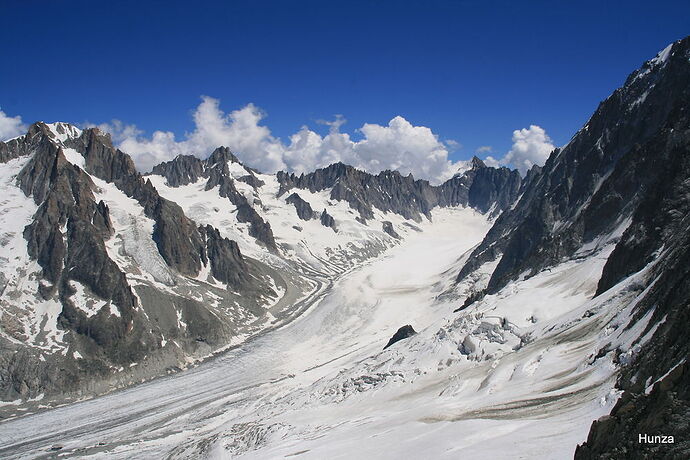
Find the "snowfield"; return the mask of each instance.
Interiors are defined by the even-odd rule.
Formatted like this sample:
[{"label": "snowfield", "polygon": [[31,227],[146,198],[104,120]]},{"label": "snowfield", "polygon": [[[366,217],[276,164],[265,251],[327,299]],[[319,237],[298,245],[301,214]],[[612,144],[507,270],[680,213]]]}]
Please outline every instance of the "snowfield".
[{"label": "snowfield", "polygon": [[[339,277],[308,298],[302,314],[287,325],[269,331],[197,367],[101,397],[7,421],[0,425],[0,455],[5,458],[38,458],[59,447],[59,455],[89,458],[312,458],[500,458],[510,451],[512,458],[567,458],[585,438],[592,420],[609,412],[617,398],[612,350],[623,349],[622,360],[639,350],[631,344],[645,325],[644,319],[625,331],[630,312],[641,292],[633,276],[599,297],[591,299],[611,245],[603,241],[588,256],[569,261],[526,280],[517,281],[463,311],[452,313],[463,302],[466,286],[453,284],[458,268],[491,225],[484,216],[466,208],[434,209],[433,221],[420,224],[422,232],[410,232],[400,244]],[[382,350],[395,331],[408,323],[419,333]]]}]

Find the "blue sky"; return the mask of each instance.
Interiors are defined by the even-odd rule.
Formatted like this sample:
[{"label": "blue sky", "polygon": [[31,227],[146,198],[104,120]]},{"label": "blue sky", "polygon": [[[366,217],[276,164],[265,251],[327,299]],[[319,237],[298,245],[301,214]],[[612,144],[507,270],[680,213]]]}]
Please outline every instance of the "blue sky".
[{"label": "blue sky", "polygon": [[441,140],[455,140],[463,146],[450,152],[450,160],[468,159],[481,146],[491,146],[497,158],[510,151],[512,131],[539,124],[557,146],[565,143],[610,92],[622,84],[628,74],[671,42],[690,33],[690,2],[573,2],[433,1],[420,2],[388,1],[313,2],[309,1],[147,2],[4,1],[0,6],[3,63],[0,73],[0,107],[9,116],[19,116],[26,124],[36,120],[103,123],[115,119],[134,125],[147,136],[155,130],[173,131],[179,141],[195,127],[191,117],[203,94],[221,101],[219,108],[227,113],[253,103],[267,116],[260,122],[284,142],[303,125],[324,136],[330,127],[315,122],[341,113],[348,122],[340,128],[356,140],[364,136],[355,130],[365,123],[384,125],[399,115],[411,124],[430,128]]}]

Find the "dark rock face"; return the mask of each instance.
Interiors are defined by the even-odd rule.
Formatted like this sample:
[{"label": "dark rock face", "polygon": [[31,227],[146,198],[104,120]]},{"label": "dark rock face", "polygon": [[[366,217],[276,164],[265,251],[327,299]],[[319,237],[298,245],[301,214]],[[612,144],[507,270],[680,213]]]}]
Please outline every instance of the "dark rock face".
[{"label": "dark rock face", "polygon": [[[690,156],[690,132],[687,128],[674,135],[669,135],[667,148],[653,151],[655,156],[661,156],[657,181],[648,187],[647,192],[632,217],[632,221],[606,263],[598,288],[598,293],[603,292],[623,278],[652,262],[648,279],[654,281],[636,307],[634,319],[638,320],[653,309],[652,317],[642,335],[656,327],[655,332],[630,365],[623,368],[617,386],[625,392],[607,419],[593,423],[587,442],[576,451],[576,458],[668,458],[690,458],[690,369],[687,362],[690,351],[687,326],[690,321],[690,203]],[[637,437],[639,433],[651,435],[674,435],[675,444],[640,444]],[[649,395],[645,393],[646,381],[657,382]]]},{"label": "dark rock face", "polygon": [[[593,424],[586,443],[578,448],[575,457],[579,459],[690,458],[690,382],[687,359],[690,354],[690,342],[687,330],[690,314],[690,144],[690,37],[674,43],[666,61],[654,59],[629,76],[625,84],[602,103],[589,121],[562,150],[555,150],[542,169],[533,169],[527,176],[520,201],[501,215],[459,274],[460,280],[485,262],[501,258],[487,287],[487,292],[495,292],[522,273],[534,274],[544,268],[574,256],[585,244],[625,228],[603,270],[596,293],[601,294],[628,276],[647,267],[629,328],[653,310],[651,318],[640,335],[652,334],[631,362],[622,365],[617,386],[625,392],[610,414]],[[675,436],[675,444],[639,443],[639,434]],[[646,382],[657,382],[649,394],[645,392]]]},{"label": "dark rock face", "polygon": [[294,188],[306,189],[315,192],[331,188],[330,199],[348,202],[351,207],[359,212],[361,219],[365,220],[374,218],[373,207],[386,212],[394,212],[408,219],[420,221],[422,215],[430,218],[430,210],[436,206],[472,206],[484,213],[494,205],[498,213],[514,202],[518,195],[522,181],[518,172],[502,168],[498,169],[486,167],[481,161],[475,158],[472,169],[463,175],[457,176],[439,186],[433,186],[424,180],[415,180],[412,175],[402,176],[398,171],[384,171],[376,175],[372,175],[341,163],[337,163],[311,173],[299,176],[282,172],[276,174],[280,185],[279,196]]},{"label": "dark rock face", "polygon": [[87,129],[79,138],[68,141],[68,145],[84,155],[86,171],[94,176],[114,184],[128,196],[138,201],[143,208],[147,216],[155,221],[153,237],[163,258],[167,264],[182,274],[194,277],[205,263],[202,239],[194,223],[186,217],[178,205],[161,197],[150,182],[142,177],[137,171],[130,157],[113,147],[109,137],[96,129]]},{"label": "dark rock face", "polygon": [[[46,300],[56,293],[64,307],[58,321],[62,327],[73,331],[103,348],[104,354],[113,362],[119,362],[118,343],[126,339],[127,332],[131,325],[137,303],[124,274],[108,255],[104,242],[113,232],[108,208],[102,201],[96,202],[93,193],[94,185],[88,175],[67,161],[62,150],[49,140],[52,134],[44,123],[37,123],[30,128],[26,141],[32,144],[33,156],[19,174],[17,179],[20,187],[26,195],[31,195],[39,206],[33,221],[23,230],[29,255],[42,267],[43,278],[51,284],[40,284],[41,294]],[[112,302],[119,312],[119,316],[111,315],[109,310],[103,309],[90,318],[80,309],[74,306],[72,298],[75,292],[71,281],[79,282],[100,298]],[[150,346],[143,342],[131,353],[144,355]]]},{"label": "dark rock face", "polygon": [[[231,151],[223,146],[213,152],[207,159],[201,160],[192,156],[178,156],[172,161],[161,163],[153,168],[152,174],[160,175],[166,178],[168,185],[176,187],[196,182],[203,178],[207,179],[205,189],[210,190],[219,186],[219,194],[230,201],[237,209],[237,217],[239,222],[250,224],[249,231],[250,235],[273,251],[277,250],[273,233],[269,223],[264,221],[243,195],[238,191],[231,176],[228,163],[241,163]],[[246,168],[247,175],[237,179],[256,187],[264,184],[254,174],[251,169]]]},{"label": "dark rock face", "polygon": [[[42,380],[47,380],[59,388],[63,388],[67,391],[73,391],[77,390],[80,382],[79,373],[69,366],[70,358],[60,355],[56,356],[56,362],[44,364],[38,359],[39,351],[29,348],[11,348],[0,347],[0,380],[3,393],[3,399],[17,395],[25,395],[34,394],[40,387]],[[90,370],[94,376],[98,375],[105,376],[107,369],[94,366]]]},{"label": "dark rock face", "polygon": [[[153,237],[165,262],[183,275],[196,276],[204,264],[211,263],[212,273],[215,278],[237,289],[247,285],[249,281],[247,269],[236,243],[221,237],[217,230],[209,226],[197,228],[177,204],[161,197],[150,182],[137,173],[133,163],[127,155],[113,148],[107,136],[99,136],[95,130],[87,130],[82,137],[86,137],[83,145],[77,144],[85,153],[87,171],[107,181],[111,181],[133,198],[137,199],[144,208],[147,215],[155,221]],[[227,170],[229,161],[239,161],[227,148],[219,148],[204,162],[192,156],[182,156],[154,168],[162,172],[169,182],[181,185],[194,182],[207,174],[209,178],[208,189],[220,185],[221,195],[238,203],[238,221],[253,223],[254,233],[275,246],[270,226],[260,218],[234,186]]]},{"label": "dark rock face", "polygon": [[[161,349],[160,335],[151,328],[156,327],[142,311],[142,307],[162,312],[157,321],[165,322],[169,316],[176,318],[172,305],[184,314],[185,332],[179,332],[176,321],[164,330],[166,337],[179,339],[186,344],[184,334],[196,334],[204,343],[213,344],[230,334],[228,327],[198,302],[138,285],[136,297],[125,275],[109,256],[104,242],[114,234],[108,206],[94,197],[97,187],[90,177],[96,177],[112,184],[143,207],[145,215],[154,221],[153,239],[163,260],[180,275],[196,277],[202,267],[210,265],[210,274],[236,292],[252,294],[265,291],[259,279],[250,275],[255,268],[245,261],[236,243],[220,236],[219,231],[210,226],[198,227],[186,216],[178,205],[160,197],[150,181],[138,174],[129,156],[114,148],[109,137],[92,128],[80,133],[67,125],[53,129],[70,129],[71,138],[63,141],[65,146],[74,149],[84,157],[84,170],[68,161],[49,126],[39,122],[30,127],[27,135],[6,143],[0,142],[0,153],[4,162],[23,155],[32,155],[17,177],[17,186],[39,206],[32,221],[24,230],[29,256],[37,261],[43,272],[37,295],[60,302],[62,310],[58,317],[58,328],[68,332],[65,336],[69,344],[78,345],[85,357],[77,361],[59,354],[42,361],[35,350],[0,339],[0,391],[4,398],[31,397],[43,392],[49,393],[77,391],[85,381],[93,382],[112,374],[112,368],[140,361]],[[84,289],[90,296],[105,301],[101,309],[88,315],[75,296],[78,289]],[[170,175],[180,182],[193,180],[193,175],[173,168]],[[188,160],[190,171],[194,172],[193,162]]]},{"label": "dark rock face", "polygon": [[689,75],[684,40],[666,63],[655,65],[651,70],[643,68],[630,76],[623,88],[617,90],[601,104],[586,126],[577,133],[565,148],[554,151],[542,169],[531,171],[525,183],[520,201],[501,215],[459,275],[460,280],[484,263],[503,255],[488,285],[489,292],[496,291],[509,280],[526,271],[532,274],[573,254],[584,244],[611,232],[633,213],[644,197],[644,192],[664,174],[661,167],[676,143],[682,143],[683,131],[687,129],[685,113],[689,103],[688,79]]},{"label": "dark rock face", "polygon": [[[603,458],[616,460],[661,458],[676,459],[686,459],[690,454],[690,411],[688,389],[690,385],[690,372],[687,364],[681,364],[655,386],[649,395],[642,392],[625,392],[612,410],[610,415],[593,422],[587,441],[583,444],[577,447],[574,458],[580,460],[599,459]],[[655,436],[660,435],[671,436],[675,439],[672,443],[639,442],[639,435]]]},{"label": "dark rock face", "polygon": [[498,213],[512,205],[518,197],[522,183],[522,179],[517,171],[512,171],[505,167],[497,168],[480,167],[473,169],[474,177],[471,183],[468,194],[468,205],[482,213],[487,213],[494,207],[495,212]]},{"label": "dark rock face", "polygon": [[204,164],[199,158],[189,155],[179,155],[175,160],[162,163],[153,167],[151,173],[165,177],[168,184],[172,187],[177,187],[197,182],[204,174]]},{"label": "dark rock face", "polygon": [[[616,459],[639,458],[688,458],[690,453],[690,370],[687,359],[690,354],[690,343],[687,332],[687,326],[690,320],[690,216],[686,212],[677,233],[665,241],[668,248],[654,266],[649,278],[656,281],[640,301],[634,313],[636,319],[640,319],[653,308],[652,317],[642,335],[649,332],[656,326],[653,336],[642,348],[632,363],[623,369],[616,386],[625,392],[610,414],[592,425],[587,441],[577,449],[575,459],[611,458]],[[639,443],[638,434],[675,436],[675,444],[655,444]],[[654,383],[652,391],[647,395],[644,388],[647,382]],[[663,206],[658,206],[657,213],[661,215],[666,214]],[[625,239],[618,245],[626,245]]]},{"label": "dark rock face", "polygon": [[266,184],[261,180],[257,178],[254,174],[250,174],[248,175],[239,177],[237,180],[246,183],[256,189]]},{"label": "dark rock face", "polygon": [[389,221],[383,221],[382,224],[382,230],[386,233],[394,238],[399,239],[400,239],[400,237],[394,229],[393,224]]},{"label": "dark rock face", "polygon": [[690,125],[690,118],[685,114],[678,114],[673,118],[677,121],[671,131],[663,131],[650,144],[649,149],[638,153],[648,159],[635,168],[647,176],[647,186],[644,194],[632,217],[632,221],[605,265],[597,290],[598,294],[605,291],[627,276],[640,270],[654,259],[657,252],[662,246],[677,238],[678,234],[686,231],[688,223],[683,220],[690,211],[690,187],[688,183],[690,176],[690,133],[687,129]]},{"label": "dark rock face", "polygon": [[241,254],[237,243],[226,238],[221,237],[220,232],[212,226],[208,225],[200,228],[207,241],[206,242],[208,259],[211,265],[211,273],[215,279],[227,284],[235,289],[239,289],[245,287],[249,281],[249,270],[245,261]]},{"label": "dark rock face", "polygon": [[[29,155],[37,150],[43,149],[52,144],[50,141],[55,136],[44,123],[40,122],[34,124],[29,127],[26,135],[0,143],[0,163],[5,163],[10,160],[16,158]],[[58,123],[56,128],[59,133],[65,133],[65,130],[75,131],[71,126]]]},{"label": "dark rock face", "polygon": [[253,207],[244,198],[244,202],[237,206],[237,218],[239,222],[248,223],[250,224],[249,234],[258,241],[263,243],[267,248],[273,251],[277,251],[277,248],[272,230],[270,224],[262,219]]},{"label": "dark rock face", "polygon": [[189,276],[195,276],[199,273],[201,266],[206,264],[203,240],[194,223],[185,216],[179,205],[163,198],[159,197],[152,212],[152,217],[156,223],[154,227],[153,238],[157,245],[160,252],[167,264],[183,274]]},{"label": "dark rock face", "polygon": [[384,350],[392,345],[397,342],[407,338],[411,337],[416,334],[416,332],[411,325],[406,325],[400,328],[396,332],[391,338],[387,344],[384,348]]},{"label": "dark rock face", "polygon": [[463,174],[455,176],[438,187],[438,205],[443,206],[456,206],[460,205],[469,206],[484,214],[492,210],[495,216],[514,203],[520,193],[523,180],[518,172],[504,167],[499,168],[487,167],[476,155],[472,160],[472,167]]},{"label": "dark rock face", "polygon": [[320,217],[320,221],[323,226],[332,228],[333,230],[337,232],[337,229],[336,224],[334,219],[331,215],[327,213],[326,209],[324,209]]},{"label": "dark rock face", "polygon": [[309,203],[304,200],[296,193],[292,193],[286,200],[287,204],[292,204],[295,206],[298,217],[302,220],[306,221],[315,218],[317,214],[314,212]]}]

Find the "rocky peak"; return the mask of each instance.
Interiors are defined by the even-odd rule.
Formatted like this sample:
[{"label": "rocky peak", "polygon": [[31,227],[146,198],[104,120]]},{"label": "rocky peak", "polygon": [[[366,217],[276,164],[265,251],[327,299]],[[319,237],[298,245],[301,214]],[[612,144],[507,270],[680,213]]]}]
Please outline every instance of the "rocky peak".
[{"label": "rocky peak", "polygon": [[220,163],[225,164],[230,162],[235,163],[242,164],[240,160],[233,154],[229,148],[221,146],[213,151],[206,161],[207,167],[212,167]]},{"label": "rocky peak", "polygon": [[[229,164],[235,163],[244,169],[244,166],[236,156],[226,147],[219,147],[212,152],[205,160],[191,155],[179,155],[172,160],[155,165],[150,174],[159,175],[165,177],[169,186],[176,187],[182,186],[197,182],[199,179],[213,177],[214,186],[218,184],[220,176],[232,176],[230,171]],[[245,168],[247,176],[251,176],[256,179],[251,171]]]},{"label": "rocky peak", "polygon": [[42,122],[37,122],[29,126],[26,134],[4,142],[0,142],[0,163],[4,163],[12,159],[32,154],[37,150],[45,149],[48,144],[52,144],[50,141],[54,136],[48,126]]},{"label": "rocky peak", "polygon": [[69,139],[73,139],[78,137],[82,134],[82,130],[68,123],[60,122],[55,122],[57,123],[45,124],[50,134],[49,135],[59,142],[63,142]]},{"label": "rocky peak", "polygon": [[166,178],[167,184],[172,187],[181,187],[206,178],[205,190],[209,190],[218,187],[218,193],[237,207],[237,217],[239,221],[250,225],[249,234],[274,252],[277,248],[273,233],[269,223],[263,220],[244,195],[240,193],[235,185],[235,180],[239,180],[248,184],[255,188],[263,184],[255,175],[253,171],[245,167],[235,155],[226,147],[219,147],[213,151],[209,157],[204,160],[188,155],[179,155],[173,160],[156,165],[150,174],[159,175]]},{"label": "rocky peak", "polygon": [[317,215],[313,210],[310,204],[299,196],[297,193],[293,193],[286,199],[286,203],[294,205],[298,216],[302,220],[308,221],[316,217]]},{"label": "rocky peak", "polygon": [[123,184],[129,182],[133,179],[140,179],[141,175],[138,172],[130,156],[125,154],[113,146],[110,135],[101,131],[97,128],[86,129],[79,138],[69,139],[64,142],[66,146],[73,148],[84,156],[86,171],[108,182],[115,182],[119,184]]},{"label": "rocky peak", "polygon": [[485,163],[479,158],[477,156],[473,156],[471,160],[471,169],[480,169],[485,168],[487,167]]},{"label": "rocky peak", "polygon": [[[577,447],[575,459],[620,457],[622,452],[635,450],[641,458],[688,458],[688,446],[681,444],[658,445],[639,443],[637,434],[654,425],[656,432],[682,439],[688,438],[688,425],[679,422],[690,410],[690,378],[686,358],[690,353],[687,326],[690,315],[690,289],[687,281],[690,274],[690,185],[690,116],[687,112],[690,102],[690,37],[668,46],[627,79],[626,86],[632,87],[647,79],[648,88],[624,88],[621,97],[636,91],[645,96],[629,110],[646,114],[640,125],[655,122],[651,111],[667,112],[665,119],[645,143],[636,145],[619,161],[626,169],[616,167],[611,174],[619,182],[627,182],[637,190],[630,222],[607,261],[597,288],[597,296],[628,276],[647,267],[646,285],[636,300],[631,320],[626,329],[639,328],[639,320],[650,315],[641,334],[640,349],[622,369],[616,385],[623,393],[610,414],[593,423],[586,442]],[[637,107],[652,103],[652,108]],[[664,93],[655,94],[656,86]]]},{"label": "rocky peak", "polygon": [[330,199],[347,201],[352,208],[360,212],[360,218],[365,220],[373,218],[373,208],[396,213],[406,218],[419,221],[423,215],[430,219],[430,210],[436,206],[471,206],[482,212],[486,212],[492,209],[498,214],[517,198],[522,182],[518,172],[502,168],[490,168],[475,156],[472,161],[472,168],[438,186],[431,186],[427,180],[417,180],[410,174],[404,176],[397,171],[387,170],[375,175],[367,173],[342,163],[336,163],[308,174],[296,175],[283,172],[276,174],[280,185],[279,196],[294,188],[303,189],[315,192],[331,189]]},{"label": "rocky peak", "polygon": [[158,175],[165,177],[169,186],[173,187],[177,187],[197,182],[205,173],[205,166],[203,161],[196,157],[191,155],[177,155],[173,160],[161,163],[153,167],[151,174]]},{"label": "rocky peak", "polygon": [[571,255],[585,243],[612,232],[626,218],[632,215],[654,183],[665,174],[662,166],[676,146],[685,142],[683,135],[690,127],[686,113],[690,103],[690,37],[676,43],[631,75],[623,86],[602,102],[587,123],[564,148],[555,150],[542,168],[530,171],[522,191],[522,197],[515,207],[501,215],[461,272],[460,279],[485,262],[500,257],[500,261],[489,282],[489,291],[497,290],[520,273],[532,273]]}]

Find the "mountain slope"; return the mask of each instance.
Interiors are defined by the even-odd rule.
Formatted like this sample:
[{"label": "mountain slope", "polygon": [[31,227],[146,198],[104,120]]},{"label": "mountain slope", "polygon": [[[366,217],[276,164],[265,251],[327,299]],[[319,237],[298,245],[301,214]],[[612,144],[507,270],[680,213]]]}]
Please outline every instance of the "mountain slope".
[{"label": "mountain slope", "polygon": [[[38,398],[4,403],[11,418],[0,432],[0,455],[12,458],[40,455],[57,443],[62,455],[120,458],[254,458],[293,457],[321,459],[341,456],[447,458],[562,458],[688,457],[688,341],[690,220],[689,38],[672,45],[631,75],[565,147],[554,152],[542,168],[532,168],[524,179],[505,169],[488,168],[475,158],[471,169],[437,187],[391,171],[373,175],[339,164],[302,175],[265,175],[245,167],[229,152],[219,148],[207,161],[183,156],[160,166],[144,179],[134,173],[119,175],[127,163],[95,133],[85,135],[68,127],[48,127],[55,140],[46,145],[65,172],[26,166],[37,157],[32,138],[0,146],[2,186],[10,211],[0,215],[9,230],[2,238],[3,256],[15,250],[22,257],[6,261],[21,274],[5,283],[17,297],[41,275],[40,251],[31,259],[23,229],[39,217],[48,230],[27,235],[49,235],[54,215],[74,215],[75,222],[55,234],[55,247],[64,247],[63,262],[86,238],[60,246],[71,226],[80,223],[117,266],[156,333],[156,319],[208,334],[210,326],[250,324],[243,330],[262,333],[252,338],[196,336],[199,344],[243,343],[192,370],[61,409],[19,417],[26,410],[40,409]],[[40,327],[28,340],[50,342],[67,365],[78,357],[59,351],[76,333],[50,321],[70,310],[58,299],[27,312]],[[33,347],[17,345],[4,354],[3,381],[30,380],[24,354]],[[672,445],[639,445],[637,434],[673,434],[679,441]],[[23,312],[14,301],[3,305],[3,331],[11,331],[11,318]],[[45,292],[64,292],[67,297],[89,294],[88,288],[70,290],[44,281]],[[188,299],[208,307],[213,319],[180,308]],[[117,303],[96,304],[99,315],[125,316]],[[64,268],[46,250],[45,269],[64,278]],[[385,347],[405,324],[418,333]],[[220,272],[238,273],[235,288],[219,282]],[[269,228],[275,245],[268,244],[252,223]],[[158,230],[171,239],[164,245],[152,237],[158,226],[176,226]],[[181,316],[161,314],[170,303]],[[17,178],[27,176],[28,198]],[[90,307],[98,297],[73,305]],[[100,154],[87,162],[89,148]],[[55,176],[53,188],[40,185]],[[238,315],[224,321],[228,308]],[[256,292],[256,306],[246,304]],[[36,204],[33,193],[46,197]]]},{"label": "mountain slope", "polygon": [[[484,271],[484,283],[477,288],[482,291],[467,301],[466,305],[486,294],[496,293],[514,280],[526,279],[569,260],[591,256],[612,243],[615,247],[602,269],[595,295],[604,295],[633,275],[637,277],[641,292],[626,330],[645,323],[632,359],[621,361],[619,388],[626,391],[609,418],[594,425],[588,441],[577,453],[578,458],[628,458],[632,449],[640,459],[663,454],[680,458],[690,452],[686,443],[673,446],[638,444],[638,433],[675,434],[677,439],[687,439],[688,426],[680,421],[688,412],[686,361],[689,349],[686,334],[682,333],[690,307],[687,278],[688,242],[690,201],[688,156],[690,149],[690,37],[671,45],[630,75],[625,84],[602,103],[584,128],[563,148],[554,151],[542,169],[531,172],[517,205],[503,213],[460,271],[457,281],[466,282]],[[622,352],[613,347],[602,350],[602,354],[614,353],[616,361]],[[660,382],[652,391],[650,382]]]},{"label": "mountain slope", "polygon": [[47,124],[40,122],[31,126],[27,134],[0,145],[3,192],[8,196],[3,213],[2,257],[7,264],[0,272],[2,331],[0,338],[0,393],[6,401],[40,398],[97,393],[176,370],[261,331],[292,319],[309,299],[341,275],[419,231],[418,224],[437,206],[474,206],[482,212],[497,212],[516,194],[521,182],[518,173],[487,167],[476,159],[473,169],[437,188],[391,171],[376,176],[339,164],[300,178],[285,174],[265,175],[243,165],[227,148],[220,147],[203,160],[185,155],[156,166],[147,177],[138,173],[128,155],[114,148],[108,136],[95,129],[81,130],[65,123]]},{"label": "mountain slope", "polygon": [[[137,173],[130,158],[113,148],[108,137],[91,128],[82,132],[68,125],[35,123],[24,136],[1,145],[6,164],[17,173],[6,176],[2,186],[13,192],[15,185],[32,203],[22,219],[6,229],[3,244],[18,249],[17,255],[3,252],[11,262],[2,269],[3,376],[2,394],[9,399],[34,397],[48,393],[77,393],[89,389],[100,391],[140,375],[147,376],[184,364],[189,357],[199,357],[225,345],[242,322],[232,318],[241,312],[223,305],[241,296],[245,310],[259,307],[264,296],[277,296],[262,276],[260,266],[245,259],[234,242],[224,238],[210,226],[196,226],[177,205],[160,197],[154,188]],[[8,208],[3,218],[13,221],[15,212]],[[147,370],[132,369],[139,364]]]},{"label": "mountain slope", "polygon": [[594,243],[597,239],[626,228],[626,220],[630,218],[643,196],[643,192],[654,183],[663,172],[662,165],[670,133],[685,130],[684,117],[679,118],[688,105],[687,75],[688,69],[683,57],[684,41],[675,46],[680,50],[652,60],[628,78],[625,86],[617,90],[601,104],[589,121],[564,148],[554,152],[540,171],[530,174],[519,203],[500,217],[459,275],[459,280],[488,261],[500,260],[487,285],[488,291],[494,291],[523,272],[533,275],[545,267],[571,256],[586,244]]},{"label": "mountain slope", "polygon": [[408,219],[419,221],[423,215],[429,218],[431,209],[437,206],[445,207],[454,206],[469,206],[483,213],[494,211],[498,213],[514,202],[520,190],[521,178],[518,172],[502,168],[489,168],[475,156],[470,169],[438,186],[432,186],[427,181],[416,180],[410,175],[405,177],[396,171],[385,171],[375,175],[368,174],[346,165],[338,163],[305,175],[296,176],[292,174],[278,173],[277,177],[280,184],[279,196],[293,188],[304,189],[314,192],[330,190],[330,199],[347,201],[352,208],[358,211],[363,222],[374,217],[373,208],[398,214]]}]

